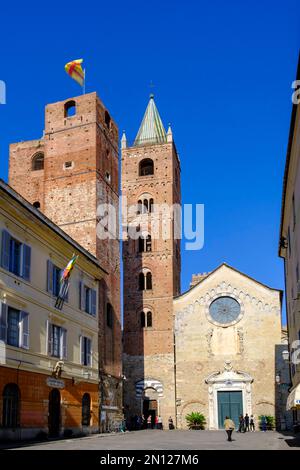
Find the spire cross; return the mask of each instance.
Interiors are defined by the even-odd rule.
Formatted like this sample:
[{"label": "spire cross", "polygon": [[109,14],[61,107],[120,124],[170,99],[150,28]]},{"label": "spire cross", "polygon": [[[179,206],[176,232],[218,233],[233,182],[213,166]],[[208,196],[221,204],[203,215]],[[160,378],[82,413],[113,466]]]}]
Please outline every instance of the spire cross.
[{"label": "spire cross", "polygon": [[155,86],[153,83],[153,81],[151,80],[149,85],[150,91],[150,97],[151,97],[155,96],[153,94],[153,90]]}]

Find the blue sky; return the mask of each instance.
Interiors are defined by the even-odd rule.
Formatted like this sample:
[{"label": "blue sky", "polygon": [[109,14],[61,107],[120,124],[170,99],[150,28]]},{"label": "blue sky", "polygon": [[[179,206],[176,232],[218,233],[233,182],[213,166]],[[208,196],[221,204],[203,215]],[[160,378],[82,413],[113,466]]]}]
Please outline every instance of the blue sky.
[{"label": "blue sky", "polygon": [[295,78],[300,35],[297,1],[226,1],[205,2],[201,0],[173,1],[89,1],[81,2],[52,2],[46,8],[29,1],[18,5],[7,2],[1,8],[1,46],[0,78],[7,84],[7,104],[0,107],[0,177],[7,180],[9,142],[37,138],[42,135],[45,104],[80,94],[80,87],[64,73],[64,64],[70,60],[83,57],[87,73],[87,91],[97,91],[119,126],[120,131],[126,129],[128,139],[134,139],[147,104],[151,80],[154,85],[155,100],[165,125],[171,122],[182,165],[182,197],[184,203],[205,203],[205,246],[199,252],[183,252],[182,275],[182,289],[187,290],[192,273],[211,270],[224,261],[265,283],[278,288],[284,288],[282,262],[277,255],[282,184],[291,109],[291,83]]}]

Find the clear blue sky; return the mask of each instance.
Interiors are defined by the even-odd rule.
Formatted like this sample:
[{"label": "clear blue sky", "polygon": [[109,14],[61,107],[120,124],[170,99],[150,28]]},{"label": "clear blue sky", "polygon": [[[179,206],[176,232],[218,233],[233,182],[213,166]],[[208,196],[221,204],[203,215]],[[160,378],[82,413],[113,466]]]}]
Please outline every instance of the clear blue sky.
[{"label": "clear blue sky", "polygon": [[278,288],[284,288],[282,262],[277,256],[282,183],[291,109],[291,82],[295,79],[297,56],[300,42],[299,5],[297,1],[221,1],[209,2],[200,0],[174,1],[88,1],[52,2],[44,6],[29,1],[17,4],[7,2],[1,6],[1,49],[0,78],[7,83],[7,104],[0,107],[0,176],[7,181],[8,143],[42,136],[44,104],[80,94],[80,87],[64,73],[64,63],[75,58],[84,58],[87,74],[87,91],[97,91],[121,129],[125,129],[129,139],[134,139],[148,100],[149,84],[153,80],[156,103],[166,126],[171,122],[182,165],[182,195],[184,203],[205,203],[205,246],[200,252],[183,252],[182,275],[182,289],[187,290],[192,273],[211,270],[224,261],[265,283]]}]

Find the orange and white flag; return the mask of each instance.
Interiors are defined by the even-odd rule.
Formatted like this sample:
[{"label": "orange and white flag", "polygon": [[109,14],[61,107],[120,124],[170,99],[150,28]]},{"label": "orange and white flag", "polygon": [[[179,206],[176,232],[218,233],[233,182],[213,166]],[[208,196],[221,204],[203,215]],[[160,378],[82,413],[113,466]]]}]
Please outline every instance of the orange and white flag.
[{"label": "orange and white flag", "polygon": [[82,86],[84,85],[85,74],[83,69],[81,65],[83,61],[83,59],[78,59],[67,63],[65,66],[65,70],[71,78],[72,78],[76,81]]}]

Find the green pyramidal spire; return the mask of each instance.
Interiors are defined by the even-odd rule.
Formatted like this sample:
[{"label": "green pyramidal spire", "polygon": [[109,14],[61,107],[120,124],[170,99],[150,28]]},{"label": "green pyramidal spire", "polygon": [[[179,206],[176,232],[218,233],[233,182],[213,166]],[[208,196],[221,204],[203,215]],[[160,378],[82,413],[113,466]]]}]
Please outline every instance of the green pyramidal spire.
[{"label": "green pyramidal spire", "polygon": [[141,146],[149,144],[165,143],[167,141],[166,136],[166,132],[154,101],[154,96],[150,94],[150,99],[146,110],[140,127],[134,142],[134,146]]}]

